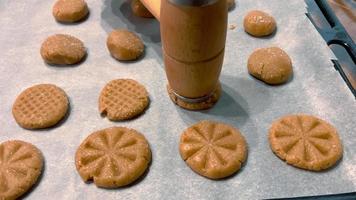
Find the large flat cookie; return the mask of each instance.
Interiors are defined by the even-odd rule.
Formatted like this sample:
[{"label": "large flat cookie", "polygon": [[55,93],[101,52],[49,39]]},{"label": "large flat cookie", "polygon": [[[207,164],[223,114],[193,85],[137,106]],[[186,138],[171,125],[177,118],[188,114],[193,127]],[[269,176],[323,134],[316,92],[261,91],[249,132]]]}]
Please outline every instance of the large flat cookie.
[{"label": "large flat cookie", "polygon": [[274,122],[273,122],[269,132],[269,140],[272,151],[280,158],[293,166],[309,170],[318,171],[332,167],[342,156],[342,145],[336,129],[331,125],[323,120],[309,115],[290,115],[281,118]]},{"label": "large flat cookie", "polygon": [[77,170],[84,181],[88,181],[93,180],[97,186],[107,188],[115,188],[127,185],[138,179],[146,170],[151,160],[151,152],[147,141],[144,136],[135,130],[122,127],[112,127],[95,132],[88,136],[79,147],[76,153],[75,160]]},{"label": "large flat cookie", "polygon": [[226,124],[209,121],[202,121],[185,130],[181,136],[179,149],[182,159],[188,164],[192,170],[201,175],[213,179],[217,179],[226,177],[231,175],[239,170],[247,155],[246,141],[239,131],[233,127]]},{"label": "large flat cookie", "polygon": [[17,123],[22,127],[28,129],[37,129],[50,127],[58,123],[66,114],[69,106],[69,102],[67,97],[64,91],[60,88],[52,84],[39,84],[26,89],[17,97],[13,106],[12,111],[14,117]]},{"label": "large flat cookie", "polygon": [[9,200],[16,199],[28,191],[36,182],[41,173],[43,166],[43,158],[41,153],[36,147],[31,144],[22,141],[16,140],[11,141],[7,141],[1,144],[0,145],[0,200]]}]

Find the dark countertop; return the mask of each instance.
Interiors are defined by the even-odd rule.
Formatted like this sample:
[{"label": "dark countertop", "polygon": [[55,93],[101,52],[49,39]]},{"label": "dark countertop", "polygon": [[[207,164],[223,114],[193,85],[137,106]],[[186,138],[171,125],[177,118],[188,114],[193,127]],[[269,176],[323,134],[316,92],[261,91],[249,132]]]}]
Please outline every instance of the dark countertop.
[{"label": "dark countertop", "polygon": [[342,23],[346,30],[354,41],[356,40],[356,1],[354,0],[328,0],[329,4],[333,10],[335,14],[339,19],[341,23]]}]

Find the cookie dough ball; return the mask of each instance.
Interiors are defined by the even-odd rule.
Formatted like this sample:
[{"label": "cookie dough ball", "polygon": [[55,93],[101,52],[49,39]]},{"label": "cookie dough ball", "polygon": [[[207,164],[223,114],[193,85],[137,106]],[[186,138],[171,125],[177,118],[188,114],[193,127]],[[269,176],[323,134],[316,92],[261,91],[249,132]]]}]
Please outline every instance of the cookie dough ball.
[{"label": "cookie dough ball", "polygon": [[83,19],[87,16],[89,12],[87,4],[84,0],[58,0],[54,5],[52,11],[52,13],[54,17],[57,21],[66,23],[77,22]]},{"label": "cookie dough ball", "polygon": [[230,10],[234,7],[235,3],[235,0],[227,0],[228,8],[228,10]]},{"label": "cookie dough ball", "polygon": [[56,34],[47,38],[42,44],[40,51],[40,53],[44,61],[49,64],[67,65],[79,63],[86,55],[86,50],[82,41],[72,36],[64,34]]},{"label": "cookie dough ball", "polygon": [[118,60],[123,61],[135,60],[137,59],[143,54],[144,50],[144,45],[141,39],[134,33],[124,29],[118,29],[113,31],[109,34],[109,35],[107,39],[107,47],[110,52],[112,56]]},{"label": "cookie dough ball", "polygon": [[244,21],[244,28],[246,32],[254,36],[258,37],[267,36],[271,34],[275,31],[276,27],[276,22],[274,18],[268,14],[264,12],[258,10],[254,10],[252,11],[251,11],[245,16]]},{"label": "cookie dough ball", "polygon": [[154,18],[154,17],[148,9],[142,4],[140,0],[132,0],[131,3],[131,7],[132,11],[135,15],[139,17],[150,18]]},{"label": "cookie dough ball", "polygon": [[293,72],[292,67],[292,63],[290,57],[281,49],[277,47],[271,47],[269,48],[261,48],[254,51],[250,56],[248,60],[248,72],[253,76],[269,84],[279,84],[287,82],[287,81]]}]

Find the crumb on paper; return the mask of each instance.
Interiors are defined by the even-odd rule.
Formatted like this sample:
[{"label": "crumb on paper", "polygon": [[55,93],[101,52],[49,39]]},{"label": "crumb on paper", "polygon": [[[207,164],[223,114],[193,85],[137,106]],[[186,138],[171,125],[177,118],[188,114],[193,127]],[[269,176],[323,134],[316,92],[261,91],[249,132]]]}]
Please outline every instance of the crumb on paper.
[{"label": "crumb on paper", "polygon": [[230,24],[229,27],[230,30],[234,30],[237,26],[234,24]]}]

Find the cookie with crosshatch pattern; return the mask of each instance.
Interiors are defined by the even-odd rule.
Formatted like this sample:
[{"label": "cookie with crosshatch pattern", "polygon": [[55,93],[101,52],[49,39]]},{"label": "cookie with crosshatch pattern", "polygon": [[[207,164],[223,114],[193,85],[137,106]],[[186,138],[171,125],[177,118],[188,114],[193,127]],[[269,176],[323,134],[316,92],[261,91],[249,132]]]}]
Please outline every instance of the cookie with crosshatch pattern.
[{"label": "cookie with crosshatch pattern", "polygon": [[133,118],[144,112],[149,103],[148,93],[143,85],[134,80],[130,79],[117,79],[111,81],[105,86],[101,92],[99,99],[99,111],[102,115],[106,115],[108,119],[115,121],[125,120]]},{"label": "cookie with crosshatch pattern", "polygon": [[78,149],[75,156],[75,161],[77,170],[84,181],[93,181],[98,187],[111,188],[116,188],[130,184],[139,178],[146,170],[151,160],[151,153],[148,142],[143,135],[135,130],[123,127],[112,127],[97,131],[88,136],[81,144]]},{"label": "cookie with crosshatch pattern", "polygon": [[272,125],[269,131],[269,141],[272,151],[281,159],[286,161],[287,163],[296,167],[314,171],[318,171],[329,168],[334,165],[342,156],[343,148],[336,129],[331,125],[325,121],[311,115],[300,114],[296,115],[289,115],[281,118],[272,123]]},{"label": "cookie with crosshatch pattern", "polygon": [[5,200],[10,200],[17,199],[29,190],[37,181],[42,171],[43,165],[43,158],[41,152],[33,145],[29,143],[18,140],[11,140],[0,144],[0,199]]},{"label": "cookie with crosshatch pattern", "polygon": [[183,159],[193,171],[203,176],[213,179],[220,179],[231,175],[240,169],[247,156],[247,145],[245,140],[238,129],[226,124],[205,120],[193,125],[184,131],[182,135],[181,135],[179,148],[180,154]]},{"label": "cookie with crosshatch pattern", "polygon": [[51,84],[38,84],[26,89],[17,97],[13,106],[12,111],[14,117],[17,123],[22,127],[28,129],[36,129],[47,128],[53,126],[63,119],[67,112],[69,106],[69,102],[67,96],[63,90],[55,85]]}]

